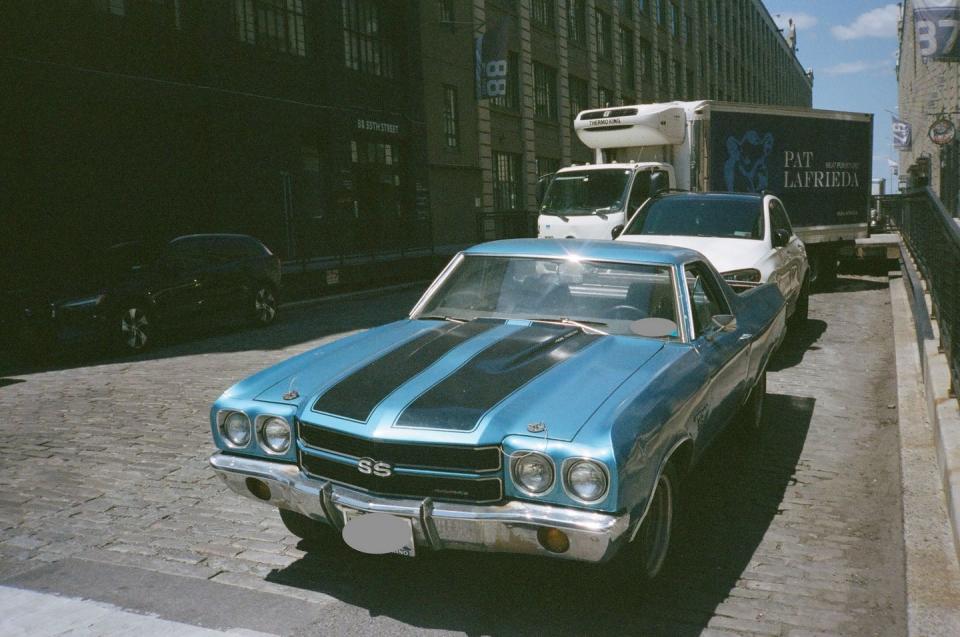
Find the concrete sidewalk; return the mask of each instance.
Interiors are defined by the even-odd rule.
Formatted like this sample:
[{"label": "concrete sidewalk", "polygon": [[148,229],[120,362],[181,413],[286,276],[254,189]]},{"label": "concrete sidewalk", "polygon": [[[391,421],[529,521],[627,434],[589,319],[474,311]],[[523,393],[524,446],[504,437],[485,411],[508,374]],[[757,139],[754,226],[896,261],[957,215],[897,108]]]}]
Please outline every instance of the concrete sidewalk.
[{"label": "concrete sidewalk", "polygon": [[235,637],[273,637],[269,634],[245,629],[234,629],[223,631],[204,628],[129,611],[110,604],[83,599],[36,592],[0,585],[0,632],[7,637],[50,637],[62,635],[81,636],[103,636],[136,635],[140,637],[220,637],[229,635]]}]

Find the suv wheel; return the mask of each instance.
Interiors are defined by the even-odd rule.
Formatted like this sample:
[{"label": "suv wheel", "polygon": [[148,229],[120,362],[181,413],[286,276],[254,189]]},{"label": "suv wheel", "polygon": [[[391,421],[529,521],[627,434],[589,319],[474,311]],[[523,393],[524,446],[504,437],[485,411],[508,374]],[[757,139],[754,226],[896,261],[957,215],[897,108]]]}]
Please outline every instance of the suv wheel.
[{"label": "suv wheel", "polygon": [[255,321],[258,326],[267,326],[274,322],[278,312],[278,304],[275,293],[271,287],[264,285],[260,285],[255,288],[254,301],[254,317]]},{"label": "suv wheel", "polygon": [[140,304],[125,304],[119,316],[119,324],[120,330],[119,334],[121,346],[128,352],[139,352],[148,348],[152,343],[154,331],[149,313]]}]

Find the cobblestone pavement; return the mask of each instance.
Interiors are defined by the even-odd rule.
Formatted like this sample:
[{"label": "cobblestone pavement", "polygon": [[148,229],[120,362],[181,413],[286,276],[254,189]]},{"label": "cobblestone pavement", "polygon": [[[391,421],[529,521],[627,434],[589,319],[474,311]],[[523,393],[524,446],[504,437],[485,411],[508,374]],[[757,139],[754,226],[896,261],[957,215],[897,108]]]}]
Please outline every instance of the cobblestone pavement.
[{"label": "cobblestone pavement", "polygon": [[[230,589],[246,601],[254,590],[323,611],[284,632],[308,634],[377,633],[560,634],[631,633],[635,634],[894,635],[905,634],[902,531],[896,416],[896,385],[889,296],[885,278],[843,278],[835,292],[813,296],[809,325],[786,342],[770,372],[764,434],[753,447],[730,435],[720,440],[685,484],[683,514],[666,575],[656,587],[641,589],[623,576],[598,567],[527,558],[447,552],[412,559],[364,556],[339,546],[310,546],[287,534],[274,509],[231,495],[206,465],[212,446],[207,421],[209,405],[232,382],[265,366],[348,332],[402,317],[420,292],[414,289],[293,309],[274,328],[201,334],[133,360],[65,363],[61,369],[0,377],[0,581],[10,583],[75,560],[108,570],[126,566],[215,588],[222,606]],[[79,594],[108,602],[105,590],[87,590]]]}]

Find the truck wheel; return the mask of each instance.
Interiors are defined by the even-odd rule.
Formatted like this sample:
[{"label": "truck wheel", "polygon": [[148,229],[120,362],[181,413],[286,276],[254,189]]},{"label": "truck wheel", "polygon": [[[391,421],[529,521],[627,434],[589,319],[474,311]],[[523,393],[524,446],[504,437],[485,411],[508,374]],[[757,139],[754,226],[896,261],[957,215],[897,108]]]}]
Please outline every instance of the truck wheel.
[{"label": "truck wheel", "polygon": [[832,288],[836,279],[838,267],[838,259],[836,253],[830,249],[812,254],[810,260],[810,272],[809,276],[811,285],[816,289],[823,290],[828,290]]},{"label": "truck wheel", "polygon": [[810,279],[808,275],[804,280],[795,306],[794,311],[789,320],[791,329],[796,329],[801,328],[807,323],[809,312],[809,297]]},{"label": "truck wheel", "polygon": [[317,521],[297,512],[285,509],[279,509],[281,520],[289,532],[295,536],[311,543],[323,543],[328,541],[335,536],[332,527],[322,522]]}]

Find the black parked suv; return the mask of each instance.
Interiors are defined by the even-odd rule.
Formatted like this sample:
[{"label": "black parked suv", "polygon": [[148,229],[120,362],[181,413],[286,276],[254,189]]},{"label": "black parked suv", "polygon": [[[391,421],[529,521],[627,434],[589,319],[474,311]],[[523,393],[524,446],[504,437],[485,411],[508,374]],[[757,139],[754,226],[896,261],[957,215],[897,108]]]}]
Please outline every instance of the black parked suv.
[{"label": "black parked suv", "polygon": [[50,304],[50,315],[57,340],[64,344],[96,337],[110,341],[130,352],[141,351],[152,345],[160,329],[197,322],[217,316],[224,318],[242,317],[260,326],[270,325],[277,316],[281,271],[279,259],[260,241],[250,236],[233,234],[203,234],[177,237],[154,251],[142,242],[126,243],[111,247],[84,276],[84,288],[75,288],[68,298],[58,298]]}]

